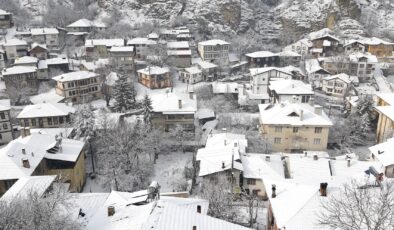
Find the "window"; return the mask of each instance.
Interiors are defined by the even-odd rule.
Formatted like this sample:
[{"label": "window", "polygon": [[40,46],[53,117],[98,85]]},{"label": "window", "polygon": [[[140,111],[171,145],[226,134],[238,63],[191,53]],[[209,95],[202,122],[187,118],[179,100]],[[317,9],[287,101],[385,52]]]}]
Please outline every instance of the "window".
[{"label": "window", "polygon": [[260,191],[259,189],[255,190],[252,190],[253,195],[256,195],[257,196]]},{"label": "window", "polygon": [[2,140],[2,134],[0,134],[0,140]]},{"label": "window", "polygon": [[48,119],[47,117],[48,125],[52,125],[52,118],[50,116]]},{"label": "window", "polygon": [[299,128],[297,127],[293,127],[293,133],[298,133]]},{"label": "window", "polygon": [[59,117],[59,123],[62,124],[64,123],[64,118],[63,117]]},{"label": "window", "polygon": [[54,117],[53,120],[55,125],[58,125],[58,117]]},{"label": "window", "polygon": [[36,119],[32,118],[34,119],[31,119],[32,126],[36,126],[37,124],[36,123]]},{"label": "window", "polygon": [[315,133],[322,133],[322,127],[315,127]]},{"label": "window", "polygon": [[275,137],[274,140],[275,145],[276,144],[280,144],[281,142],[281,138]]},{"label": "window", "polygon": [[319,138],[314,138],[314,144],[317,145],[321,143],[321,139]]},{"label": "window", "polygon": [[3,129],[6,130],[8,129],[8,127],[7,123],[4,123],[3,125]]},{"label": "window", "polygon": [[275,132],[280,133],[282,132],[282,127],[278,126],[276,127],[275,128]]},{"label": "window", "polygon": [[28,119],[24,119],[24,126],[29,126],[29,120]]},{"label": "window", "polygon": [[5,113],[3,112],[0,113],[0,118],[3,119],[5,119]]},{"label": "window", "polygon": [[250,185],[256,185],[256,179],[251,179],[247,178],[247,184]]}]

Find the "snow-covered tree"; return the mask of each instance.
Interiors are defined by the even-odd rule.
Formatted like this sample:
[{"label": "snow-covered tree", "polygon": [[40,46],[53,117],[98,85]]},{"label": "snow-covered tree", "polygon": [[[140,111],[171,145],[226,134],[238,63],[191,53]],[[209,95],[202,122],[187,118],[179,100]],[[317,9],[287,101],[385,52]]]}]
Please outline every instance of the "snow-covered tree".
[{"label": "snow-covered tree", "polygon": [[137,104],[136,103],[136,94],[137,94],[133,84],[128,82],[127,77],[128,76],[119,74],[118,79],[115,84],[113,90],[113,97],[115,100],[114,106],[114,110],[118,112],[122,112],[136,108]]},{"label": "snow-covered tree", "polygon": [[78,106],[76,111],[74,115],[73,113],[72,120],[73,126],[76,132],[74,137],[77,139],[83,138],[87,138],[93,135],[94,129],[95,120],[95,116],[93,112],[93,108],[91,104],[83,104]]},{"label": "snow-covered tree", "polygon": [[144,123],[147,125],[151,125],[152,123],[152,112],[153,108],[152,106],[152,102],[148,95],[146,94],[142,103],[144,119]]}]

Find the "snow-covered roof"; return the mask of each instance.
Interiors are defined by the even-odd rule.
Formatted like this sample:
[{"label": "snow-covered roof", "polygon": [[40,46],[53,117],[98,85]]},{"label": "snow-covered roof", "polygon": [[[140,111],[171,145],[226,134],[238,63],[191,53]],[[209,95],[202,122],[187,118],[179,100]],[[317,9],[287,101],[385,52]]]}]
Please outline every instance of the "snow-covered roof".
[{"label": "snow-covered roof", "polygon": [[372,55],[368,53],[364,53],[356,52],[358,53],[353,53],[349,55],[349,58],[351,62],[357,62],[355,63],[359,62],[359,59],[362,58],[366,58],[369,64],[370,63],[378,63],[378,60],[376,56],[374,55]]},{"label": "snow-covered roof", "polygon": [[54,58],[50,58],[45,60],[48,66],[51,65],[57,65],[68,64],[69,62],[68,58],[64,57],[58,57]]},{"label": "snow-covered roof", "polygon": [[144,69],[141,69],[136,72],[141,73],[147,75],[160,75],[165,74],[170,72],[169,68],[165,67],[151,66],[149,66]]},{"label": "snow-covered roof", "polygon": [[200,69],[207,69],[216,68],[219,66],[215,64],[207,61],[201,61],[196,63],[202,68]]},{"label": "snow-covered roof", "polygon": [[285,79],[278,79],[274,81],[270,81],[269,89],[276,92],[276,94],[281,95],[287,95],[285,94],[294,95],[308,95],[306,94],[312,95],[314,94],[314,90],[313,92],[312,87],[310,84],[303,83],[305,82],[299,80]]},{"label": "snow-covered roof", "polygon": [[63,74],[52,78],[53,79],[56,81],[63,82],[79,80],[87,79],[90,78],[99,76],[95,73],[87,71],[79,71],[75,72],[72,72]]},{"label": "snow-covered roof", "polygon": [[0,104],[0,111],[6,111],[10,110],[11,106],[10,108],[10,105],[6,105]]},{"label": "snow-covered roof", "polygon": [[375,95],[387,103],[392,106],[394,106],[394,93],[378,93]]},{"label": "snow-covered roof", "polygon": [[[61,142],[61,149],[55,153],[53,153],[47,152],[44,157],[47,159],[57,160],[64,161],[72,162],[76,162],[81,152],[85,145],[85,143],[81,141],[72,139],[69,139],[63,138]],[[55,147],[55,142],[51,143],[48,147],[47,145],[47,150],[50,148]]]},{"label": "snow-covered roof", "polygon": [[253,58],[263,58],[268,57],[277,56],[277,54],[269,51],[259,51],[255,52],[246,54],[246,56]]},{"label": "snow-covered roof", "polygon": [[159,37],[160,36],[156,33],[151,33],[147,35],[147,38],[150,39],[158,39]]},{"label": "snow-covered roof", "polygon": [[0,15],[10,15],[13,14],[4,10],[0,9]]},{"label": "snow-covered roof", "polygon": [[202,72],[197,66],[193,66],[191,67],[183,69],[190,74],[198,74]]},{"label": "snow-covered roof", "polygon": [[376,145],[369,147],[370,152],[374,155],[382,165],[386,167],[392,165],[394,165],[394,153],[392,152],[394,148],[394,138],[391,138],[386,141],[387,142],[380,143]]},{"label": "snow-covered roof", "polygon": [[214,118],[215,118],[215,112],[212,110],[207,108],[204,108],[200,109],[196,112],[195,117],[199,119]]},{"label": "snow-covered roof", "polygon": [[84,19],[80,19],[72,23],[67,26],[68,28],[73,27],[92,27],[93,25],[93,24],[90,20],[86,19],[82,18]]},{"label": "snow-covered roof", "polygon": [[379,106],[375,107],[377,111],[383,114],[389,118],[393,121],[394,121],[394,106]]},{"label": "snow-covered roof", "polygon": [[26,41],[14,38],[12,39],[7,39],[7,40],[4,44],[3,42],[3,46],[7,47],[8,46],[27,46],[27,42]]},{"label": "snow-covered roof", "polygon": [[230,146],[238,146],[242,153],[244,153],[246,148],[248,145],[246,137],[244,134],[226,133],[213,133],[208,135],[207,140],[205,145],[207,149],[208,148],[220,147],[224,148]]},{"label": "snow-covered roof", "polygon": [[259,74],[271,71],[277,71],[282,72],[289,75],[293,75],[292,72],[287,69],[283,67],[264,67],[260,68],[249,68],[251,76],[259,75]]},{"label": "snow-covered roof", "polygon": [[[302,103],[291,103],[286,101],[278,104],[259,104],[260,118],[260,122],[263,124],[284,125],[307,126],[332,126],[332,123],[324,111],[321,111],[321,115],[314,112],[316,108],[308,104]],[[321,110],[323,108],[318,108]]]},{"label": "snow-covered roof", "polygon": [[213,93],[216,94],[225,94],[230,93],[235,94],[239,92],[240,90],[238,89],[242,86],[235,82],[215,82],[211,84],[213,89]]},{"label": "snow-covered roof", "polygon": [[15,67],[5,68],[2,71],[2,75],[5,76],[19,74],[32,73],[37,71],[37,68],[32,66],[13,66]]},{"label": "snow-covered roof", "polygon": [[46,103],[57,103],[62,102],[65,98],[65,97],[58,95],[55,88],[52,88],[50,91],[36,95],[30,97],[30,101],[34,104]]},{"label": "snow-covered roof", "polygon": [[167,52],[168,56],[190,56],[192,55],[192,51],[190,49],[188,50],[168,50]]},{"label": "snow-covered roof", "polygon": [[[194,114],[197,110],[197,99],[196,95],[193,95],[193,99],[190,99],[189,95],[185,93],[177,93],[173,92],[175,93],[155,94],[149,96],[151,96],[153,111],[156,112],[160,112],[164,114]],[[180,107],[179,105],[179,101],[181,105]]]},{"label": "snow-covered roof", "polygon": [[311,74],[319,71],[323,71],[329,74],[329,72],[323,69],[320,65],[317,59],[309,59],[305,60],[305,71],[309,74]]},{"label": "snow-covered roof", "polygon": [[177,42],[168,42],[167,45],[167,49],[189,49],[189,43],[186,41],[179,41]]},{"label": "snow-covered roof", "polygon": [[[320,207],[321,202],[325,202],[331,196],[337,195],[336,191],[345,183],[347,183],[354,179],[363,179],[368,178],[366,171],[372,166],[379,171],[380,167],[378,162],[359,161],[355,159],[351,159],[350,167],[348,167],[346,156],[337,157],[336,159],[320,158],[313,160],[313,156],[308,152],[307,156],[300,154],[292,154],[284,155],[289,168],[290,179],[283,178],[278,179],[277,176],[272,177],[278,170],[283,172],[284,168],[282,160],[282,155],[270,154],[270,160],[265,162],[269,167],[264,169],[267,171],[271,169],[272,173],[265,173],[261,176],[271,205],[277,226],[281,228],[286,226],[286,229],[326,229],[318,225],[318,218],[315,211]],[[327,192],[327,197],[321,197],[318,190],[320,183],[328,183]],[[276,197],[272,199],[272,185],[276,185]]]},{"label": "snow-covered roof", "polygon": [[71,134],[73,132],[74,128],[67,127],[65,128],[40,128],[30,129],[30,133],[36,133],[53,136],[57,136],[55,135],[66,137],[68,138]]},{"label": "snow-covered roof", "polygon": [[1,201],[8,202],[12,202],[14,199],[19,198],[23,198],[21,199],[27,198],[30,194],[34,193],[41,197],[46,192],[53,182],[55,180],[56,176],[54,175],[50,175],[52,176],[31,176],[23,177],[19,178],[17,182],[16,181],[8,191],[0,198],[0,203]]},{"label": "snow-covered roof", "polygon": [[111,46],[110,52],[132,52],[134,51],[134,47],[132,46],[113,46],[112,48]]},{"label": "snow-covered roof", "polygon": [[375,37],[370,37],[372,38],[361,38],[357,40],[359,42],[363,44],[372,45],[377,45],[381,44],[388,45],[394,45],[394,43],[385,41],[379,38]]},{"label": "snow-covered roof", "polygon": [[109,47],[118,46],[124,46],[124,40],[122,39],[89,39],[85,41],[85,47],[103,46]]},{"label": "snow-covered roof", "polygon": [[147,38],[140,37],[138,38],[134,38],[130,40],[127,41],[127,45],[139,45],[143,44],[148,45],[153,45],[157,44],[157,42],[153,40],[151,40]]},{"label": "snow-covered roof", "polygon": [[114,86],[117,80],[119,79],[117,73],[115,72],[110,72],[112,73],[108,74],[105,80],[105,84],[109,86]]},{"label": "snow-covered roof", "polygon": [[109,63],[109,59],[98,59],[98,60],[90,62],[86,61],[87,60],[82,60],[80,64],[86,69],[89,71],[94,72],[96,69],[103,68]]},{"label": "snow-covered roof", "polygon": [[47,50],[47,46],[45,44],[41,44],[34,42],[33,44],[32,42],[31,49],[29,50],[33,50],[35,48],[39,47],[43,49]]},{"label": "snow-covered roof", "polygon": [[75,108],[74,108],[63,103],[41,103],[39,104],[32,105],[28,105],[18,114],[17,118],[19,119],[30,118],[47,117],[62,116],[66,116],[70,114],[75,112]]},{"label": "snow-covered roof", "polygon": [[277,53],[278,56],[287,57],[301,57],[301,55],[295,52],[291,51],[284,51]]},{"label": "snow-covered roof", "polygon": [[200,45],[207,46],[223,45],[229,45],[231,44],[227,42],[219,39],[211,39],[213,40],[209,40],[197,43]]},{"label": "snow-covered roof", "polygon": [[321,29],[321,30],[310,33],[308,37],[309,37],[309,39],[313,41],[314,40],[321,39],[327,37],[328,37],[334,40],[338,41],[340,40],[336,37],[332,35],[333,31],[327,28],[326,28]]},{"label": "snow-covered roof", "polygon": [[348,75],[344,73],[341,73],[336,75],[330,76],[323,78],[323,81],[328,81],[332,80],[339,79],[348,84],[351,82],[349,75]]},{"label": "snow-covered roof", "polygon": [[269,167],[266,162],[265,158],[266,154],[253,154],[247,153],[249,154],[241,154],[241,160],[243,167],[243,176],[246,178],[261,179],[263,175],[272,178],[280,179],[284,177],[284,171],[282,172],[277,172],[271,169],[269,169]]},{"label": "snow-covered roof", "polygon": [[38,62],[38,58],[29,56],[24,56],[16,59],[15,60],[14,64],[16,65],[31,64],[37,64]]},{"label": "snow-covered roof", "polygon": [[33,36],[36,35],[54,35],[59,34],[59,31],[55,28],[33,28],[35,29],[30,29],[30,31]]}]

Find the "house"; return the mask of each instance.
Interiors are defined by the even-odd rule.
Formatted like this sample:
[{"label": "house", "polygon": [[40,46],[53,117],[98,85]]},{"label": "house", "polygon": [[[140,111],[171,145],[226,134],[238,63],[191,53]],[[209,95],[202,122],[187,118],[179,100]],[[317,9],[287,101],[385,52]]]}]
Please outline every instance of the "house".
[{"label": "house", "polygon": [[275,66],[279,66],[280,64],[280,60],[278,55],[269,51],[256,51],[258,52],[249,53],[245,55],[246,57],[246,59],[249,64],[249,68],[268,67]]},{"label": "house", "polygon": [[113,89],[114,85],[115,87],[116,82],[119,78],[116,72],[110,72],[106,77],[104,82],[103,83],[102,89],[104,96],[108,95],[112,95]]},{"label": "house", "polygon": [[254,68],[250,69],[251,80],[252,92],[254,94],[267,94],[268,92],[268,83],[271,79],[276,78],[291,79],[293,78],[293,74],[285,69],[281,68],[271,67],[265,67],[263,68]]},{"label": "house", "polygon": [[164,68],[156,66],[149,66],[144,69],[141,69],[137,71],[138,77],[138,82],[143,85],[149,88],[154,89],[171,87],[172,85],[172,81],[169,68],[164,67]]},{"label": "house", "polygon": [[167,51],[168,59],[169,63],[170,63],[175,66],[181,68],[185,68],[190,66],[191,64],[191,60],[192,52],[189,48],[188,50],[169,50]]},{"label": "house", "polygon": [[385,41],[379,38],[373,37],[371,38],[365,38],[361,39],[361,43],[362,41],[367,47],[366,51],[371,54],[374,55],[379,58],[388,57],[394,56],[393,55],[394,47],[394,43]]},{"label": "house", "polygon": [[39,44],[37,43],[33,43],[29,51],[29,55],[37,58],[41,60],[44,60],[48,58],[49,57],[49,53],[48,49],[46,45]]},{"label": "house", "polygon": [[211,81],[216,80],[217,76],[217,73],[219,66],[213,63],[205,61],[201,61],[197,63],[198,68],[201,69],[202,73],[203,79]]},{"label": "house", "polygon": [[44,44],[48,47],[51,48],[55,47],[59,47],[59,31],[55,28],[33,28],[35,29],[30,29],[32,42],[38,43],[40,44]]},{"label": "house", "polygon": [[89,61],[82,60],[80,63],[79,69],[82,71],[87,71],[94,72],[99,74],[105,72],[109,65],[109,59],[98,59],[98,60],[87,62]]},{"label": "house", "polygon": [[38,103],[40,104],[28,105],[18,114],[17,118],[21,127],[28,127],[32,129],[35,128],[59,128],[68,126],[70,124],[71,118],[70,120],[72,114],[75,113],[75,108],[63,103]]},{"label": "house", "polygon": [[204,41],[198,43],[198,51],[200,56],[203,61],[207,61],[212,62],[219,65],[227,65],[229,61],[229,55],[230,43],[227,42],[222,40],[217,39],[213,39],[213,40]]},{"label": "house", "polygon": [[4,50],[0,48],[0,69],[1,71],[4,67],[5,69],[6,64],[5,66],[5,61],[6,55]]},{"label": "house", "polygon": [[38,58],[29,56],[25,56],[21,57],[18,57],[14,62],[14,66],[28,66],[37,67],[38,61],[39,61]]},{"label": "house", "polygon": [[285,102],[277,104],[259,104],[260,118],[260,132],[265,140],[272,144],[273,151],[290,152],[301,152],[304,150],[321,151],[325,151],[327,147],[329,128],[333,125],[321,106],[316,105],[312,106],[308,104]]},{"label": "house", "polygon": [[21,92],[22,91],[28,95],[32,95],[36,94],[39,86],[37,75],[37,68],[30,66],[13,66],[15,67],[5,68],[2,71],[3,81],[4,79],[7,91],[11,95],[17,91]]},{"label": "house", "polygon": [[310,39],[305,38],[283,48],[283,51],[289,51],[297,53],[304,57],[306,55],[309,53],[309,50],[313,45],[311,41],[308,40]]},{"label": "house", "polygon": [[351,87],[351,82],[352,82],[350,78],[347,74],[341,73],[343,74],[339,74],[324,78],[322,82],[322,91],[324,92],[328,95],[330,95],[338,97],[345,97],[348,93]]},{"label": "house", "polygon": [[369,147],[369,149],[371,153],[371,158],[381,163],[384,169],[383,171],[386,177],[390,178],[394,178],[394,155],[392,151],[394,147],[394,138],[391,138],[386,140],[386,141],[373,146]]},{"label": "house", "polygon": [[295,52],[291,51],[283,51],[276,54],[279,56],[279,66],[283,67],[290,66],[299,66],[300,64],[301,59],[301,55]]},{"label": "house", "polygon": [[85,33],[85,34],[89,33],[93,31],[101,31],[105,29],[106,28],[104,24],[102,23],[93,22],[87,19],[80,19],[68,25],[66,28],[69,32],[67,33],[71,35],[73,34],[80,33]]},{"label": "house", "polygon": [[152,50],[157,44],[157,42],[153,40],[147,39],[149,38],[134,38],[132,39],[127,41],[127,46],[133,46],[134,48],[136,58],[140,58],[143,59],[145,58],[153,52]]},{"label": "house", "polygon": [[305,61],[305,71],[307,75],[308,81],[312,84],[312,88],[317,88],[321,89],[323,85],[323,79],[327,77],[331,76],[331,73],[321,67],[318,60],[316,59],[308,59],[306,60]]},{"label": "house", "polygon": [[173,129],[177,126],[181,126],[185,131],[190,131],[194,132],[195,127],[194,123],[195,119],[195,114],[197,110],[197,97],[192,93],[187,94],[183,93],[167,93],[165,94],[155,94],[151,95],[152,105],[153,110],[152,123],[155,128],[167,132]]},{"label": "house", "polygon": [[181,28],[171,29],[161,29],[159,33],[160,33],[160,39],[174,41],[187,41],[191,39],[192,37],[188,28],[184,27],[179,27]]},{"label": "house", "polygon": [[18,57],[27,56],[28,52],[28,45],[26,41],[17,39],[9,39],[2,44],[3,48],[4,52],[5,50],[6,56],[8,61],[12,61],[16,59]]},{"label": "house", "polygon": [[122,39],[87,39],[85,43],[85,47],[86,55],[89,60],[96,60],[100,58],[108,58],[109,56],[110,51],[112,47],[120,47],[125,45],[125,41]]},{"label": "house", "polygon": [[375,65],[378,64],[378,60],[376,56],[364,53],[354,53],[349,55],[350,63],[350,70],[349,74],[352,76],[356,76],[359,78],[360,82],[365,82],[370,81],[373,77],[374,75]]},{"label": "house", "polygon": [[86,179],[84,158],[85,159],[84,147],[85,143],[81,141],[69,139],[51,135],[38,133],[30,133],[30,128],[22,129],[22,136],[12,141],[5,147],[0,150],[0,195],[4,194],[19,178],[37,175],[58,175],[64,183],[70,183],[70,191],[75,192],[81,192]]},{"label": "house", "polygon": [[62,74],[53,78],[56,82],[56,93],[61,96],[64,97],[66,102],[78,103],[82,103],[90,101],[94,99],[101,98],[101,83],[100,76],[96,73],[85,71],[76,71],[78,72],[73,72]]},{"label": "house", "polygon": [[50,77],[54,76],[57,73],[66,73],[70,71],[69,62],[70,60],[66,57],[53,57],[55,58],[51,58],[44,60],[41,61],[42,64],[47,66],[48,69],[48,73]]},{"label": "house", "polygon": [[134,57],[135,55],[133,46],[115,46],[110,49],[110,64],[116,68],[120,69],[121,70],[130,72],[135,69],[134,68]]},{"label": "house", "polygon": [[189,84],[193,84],[207,79],[202,78],[204,77],[203,76],[201,69],[196,66],[191,66],[193,67],[186,68],[180,71],[180,72],[179,76],[181,81]]},{"label": "house", "polygon": [[13,25],[13,17],[12,13],[8,12],[4,10],[0,9],[0,29],[4,29],[11,28]]},{"label": "house", "polygon": [[316,153],[306,152],[303,154],[274,154],[266,155],[266,160],[261,162],[261,166],[264,170],[261,177],[268,199],[268,206],[266,230],[292,229],[329,230],[331,227],[319,225],[319,212],[322,208],[322,205],[328,204],[331,197],[335,197],[344,196],[340,192],[344,185],[356,180],[364,184],[366,189],[381,189],[375,186],[377,180],[374,175],[369,176],[366,172],[374,171],[379,173],[379,163],[368,161],[360,161],[349,155],[332,158],[321,156]]},{"label": "house", "polygon": [[279,103],[287,101],[298,103],[309,103],[310,99],[313,99],[314,93],[310,84],[307,84],[299,80],[285,79],[276,79],[278,80],[273,80],[269,82],[269,86],[268,87],[271,98],[273,103]]},{"label": "house", "polygon": [[[314,36],[312,35],[310,41],[311,39],[313,49],[315,49],[316,53],[314,53],[316,57],[329,56],[331,55],[338,50],[340,40],[336,37],[332,35],[328,34],[319,34],[321,35]],[[320,52],[317,51],[319,50]]]},{"label": "house", "polygon": [[377,103],[375,109],[378,113],[379,117],[377,126],[376,141],[377,143],[381,143],[392,137],[394,137],[394,94],[392,93],[381,93],[376,95],[377,97]]},{"label": "house", "polygon": [[366,52],[366,46],[363,42],[356,40],[350,40],[347,42],[343,45],[345,53],[346,54],[358,53],[362,53]]},{"label": "house", "polygon": [[5,144],[13,140],[13,130],[12,126],[11,121],[10,107],[2,105],[0,105],[0,144]]}]

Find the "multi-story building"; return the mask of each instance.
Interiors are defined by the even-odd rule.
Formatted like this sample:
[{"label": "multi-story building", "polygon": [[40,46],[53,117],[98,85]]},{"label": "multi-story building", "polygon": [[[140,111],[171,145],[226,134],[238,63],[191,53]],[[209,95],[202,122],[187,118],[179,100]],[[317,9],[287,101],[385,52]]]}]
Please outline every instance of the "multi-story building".
[{"label": "multi-story building", "polygon": [[37,133],[30,133],[30,128],[22,129],[22,136],[12,141],[4,148],[0,149],[0,196],[4,194],[19,178],[28,176],[39,175],[58,175],[63,182],[70,184],[70,192],[81,192],[86,179],[85,165],[84,160],[85,159],[84,148],[85,143],[81,141],[63,138],[60,136],[55,136],[47,134]]},{"label": "multi-story building", "polygon": [[29,51],[30,56],[36,57],[37,58],[41,60],[44,60],[48,58],[49,57],[49,53],[48,49],[46,45],[42,45],[37,43],[33,43]]},{"label": "multi-story building", "polygon": [[123,46],[117,47],[115,46],[110,49],[110,65],[113,66],[117,69],[119,69],[125,71],[132,71],[134,68],[134,58],[135,54],[134,51],[134,47],[130,46]]},{"label": "multi-story building", "polygon": [[283,51],[291,51],[299,54],[302,56],[304,56],[308,54],[309,52],[309,50],[313,45],[311,41],[308,40],[310,39],[304,38],[290,45],[283,48]]},{"label": "multi-story building", "polygon": [[163,68],[155,66],[149,66],[144,69],[141,69],[137,71],[138,77],[138,82],[143,85],[149,88],[154,89],[170,87],[172,86],[172,81],[170,73],[170,70],[167,68]]},{"label": "multi-story building", "polygon": [[184,82],[189,84],[193,84],[204,80],[207,80],[203,78],[203,74],[201,70],[196,66],[191,66],[193,67],[186,68],[182,70],[181,69],[179,76],[183,83]]},{"label": "multi-story building", "polygon": [[127,41],[127,46],[133,46],[134,48],[136,58],[145,58],[153,52],[152,49],[153,48],[157,45],[157,42],[153,40],[146,38],[133,38],[133,39]]},{"label": "multi-story building", "polygon": [[66,102],[79,103],[89,102],[94,99],[97,99],[101,97],[101,83],[100,76],[96,73],[85,71],[79,71],[67,73],[57,76],[52,79],[56,81],[56,93],[61,96],[64,97]]},{"label": "multi-story building", "polygon": [[366,50],[366,45],[364,43],[357,40],[351,40],[347,42],[346,41],[343,47],[346,54],[359,53],[359,52],[364,53]]},{"label": "multi-story building", "polygon": [[59,45],[59,31],[55,28],[35,28],[30,30],[31,34],[32,42],[35,42],[40,44],[44,44],[48,47],[50,48],[53,47],[58,47]]},{"label": "multi-story building", "polygon": [[26,41],[17,39],[9,39],[4,43],[3,44],[3,50],[5,51],[6,55],[8,61],[12,61],[19,57],[26,56],[27,56],[28,52],[28,45]]},{"label": "multi-story building", "polygon": [[20,126],[24,127],[35,128],[58,128],[67,127],[70,122],[70,116],[75,112],[74,108],[63,103],[39,103],[41,104],[28,105],[21,111],[17,117],[19,121]]},{"label": "multi-story building", "polygon": [[322,86],[322,82],[324,78],[331,76],[331,73],[321,67],[317,59],[309,59],[305,60],[305,71],[307,75],[307,77],[313,88],[321,88]]},{"label": "multi-story building", "polygon": [[13,17],[12,13],[5,11],[0,9],[0,29],[11,28],[13,25]]},{"label": "multi-story building", "polygon": [[327,147],[329,128],[333,125],[321,106],[312,106],[308,104],[285,102],[277,104],[259,104],[260,116],[260,132],[265,140],[272,144],[272,148],[274,152],[301,152],[305,150],[321,151],[325,151]]},{"label": "multi-story building", "polygon": [[9,95],[13,95],[18,92],[21,93],[23,92],[28,95],[32,95],[37,93],[38,87],[39,86],[37,74],[37,68],[32,66],[13,66],[15,67],[5,68],[2,71],[3,80],[5,81],[6,88]]},{"label": "multi-story building", "polygon": [[157,129],[164,131],[169,131],[176,128],[177,126],[181,126],[184,130],[189,131],[194,131],[195,127],[194,122],[195,121],[194,116],[197,110],[197,97],[192,93],[187,94],[183,93],[169,93],[165,94],[155,94],[151,96],[153,112],[152,121],[153,126]]},{"label": "multi-story building", "polygon": [[385,41],[381,39],[374,37],[370,38],[367,38],[362,40],[362,41],[367,47],[366,51],[373,55],[377,56],[378,58],[389,57],[393,56],[394,48],[394,43]]},{"label": "multi-story building", "polygon": [[229,55],[230,43],[227,42],[222,40],[216,39],[212,40],[211,40],[200,42],[198,44],[198,51],[200,56],[203,61],[209,61],[219,65],[224,65],[228,64],[229,60]]},{"label": "multi-story building", "polygon": [[280,62],[279,57],[278,55],[272,52],[268,51],[256,51],[258,52],[249,53],[245,55],[246,57],[246,59],[250,68],[264,67],[279,66]]},{"label": "multi-story building", "polygon": [[175,66],[182,68],[190,67],[191,63],[191,61],[192,51],[190,50],[189,43],[186,41],[181,41],[179,42],[168,42],[167,45],[167,53],[169,60],[170,63]]},{"label": "multi-story building", "polygon": [[351,81],[350,77],[346,74],[341,73],[343,74],[334,75],[329,77],[324,78],[322,82],[322,91],[326,93],[327,95],[331,95],[339,97],[345,97],[348,92],[350,88]]},{"label": "multi-story building", "polygon": [[334,36],[333,36],[329,34],[322,34],[317,36],[313,36],[313,38],[311,38],[312,46],[313,47],[311,51],[315,56],[320,57],[329,56],[331,55],[338,50],[340,40]]},{"label": "multi-story building", "polygon": [[377,126],[376,137],[376,143],[380,143],[384,142],[390,138],[394,137],[394,94],[392,93],[381,93],[376,95],[377,99],[378,99],[375,108],[378,113],[379,117]]},{"label": "multi-story building", "polygon": [[87,59],[92,60],[96,60],[100,58],[108,58],[109,56],[110,51],[112,47],[120,47],[125,45],[125,41],[122,39],[94,39],[90,40],[86,40],[85,44],[85,48]]},{"label": "multi-story building", "polygon": [[269,82],[269,92],[271,99],[272,103],[279,103],[287,101],[297,103],[309,103],[310,99],[312,99],[314,95],[314,91],[312,89],[311,85],[299,80],[285,79],[278,79]]},{"label": "multi-story building", "polygon": [[5,144],[13,140],[12,126],[11,121],[10,107],[0,105],[0,144]]}]

